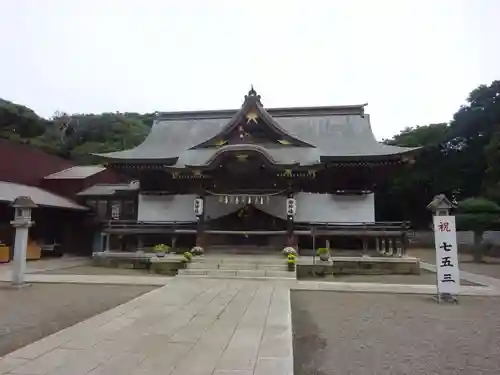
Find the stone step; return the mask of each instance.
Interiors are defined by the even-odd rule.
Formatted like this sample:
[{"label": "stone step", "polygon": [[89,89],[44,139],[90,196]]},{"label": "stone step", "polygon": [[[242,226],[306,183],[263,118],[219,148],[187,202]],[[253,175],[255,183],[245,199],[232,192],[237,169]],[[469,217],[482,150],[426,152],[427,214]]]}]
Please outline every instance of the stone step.
[{"label": "stone step", "polygon": [[232,270],[287,270],[287,266],[284,260],[279,264],[253,264],[249,263],[245,264],[229,264],[223,263],[219,264],[215,263],[209,263],[193,262],[188,264],[187,269],[209,269]]},{"label": "stone step", "polygon": [[246,278],[262,278],[266,277],[273,278],[280,278],[295,279],[295,272],[286,271],[280,270],[231,270],[209,269],[192,269],[188,268],[186,269],[180,269],[178,273],[179,276],[195,276],[218,277],[239,278],[237,277]]},{"label": "stone step", "polygon": [[285,257],[276,257],[260,259],[256,257],[250,258],[238,258],[240,257],[230,258],[200,257],[194,257],[192,263],[214,264],[282,264],[287,261]]}]

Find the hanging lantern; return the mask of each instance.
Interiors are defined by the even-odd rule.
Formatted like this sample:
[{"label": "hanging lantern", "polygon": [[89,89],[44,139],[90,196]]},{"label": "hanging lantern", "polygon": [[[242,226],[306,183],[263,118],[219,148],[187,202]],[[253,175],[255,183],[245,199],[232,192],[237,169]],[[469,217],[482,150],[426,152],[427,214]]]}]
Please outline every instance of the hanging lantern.
[{"label": "hanging lantern", "polygon": [[226,196],[225,195],[224,203],[227,204],[229,203],[228,197]]},{"label": "hanging lantern", "polygon": [[220,197],[219,195],[219,203],[223,203],[224,199],[225,198],[221,195]]},{"label": "hanging lantern", "polygon": [[248,200],[248,204],[251,204],[252,200],[251,202],[251,198],[249,195]]},{"label": "hanging lantern", "polygon": [[237,196],[236,196],[235,200],[235,204],[238,204],[239,202],[239,200]]},{"label": "hanging lantern", "polygon": [[264,199],[262,196],[260,199],[260,204],[263,205],[264,203]]}]

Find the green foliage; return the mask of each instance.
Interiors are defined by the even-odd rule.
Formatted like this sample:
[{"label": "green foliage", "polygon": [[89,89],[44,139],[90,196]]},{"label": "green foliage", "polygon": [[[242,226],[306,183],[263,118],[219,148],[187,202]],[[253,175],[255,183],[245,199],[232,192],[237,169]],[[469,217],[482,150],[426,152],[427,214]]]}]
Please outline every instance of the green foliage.
[{"label": "green foliage", "polygon": [[471,230],[482,233],[484,230],[490,229],[499,221],[500,215],[500,206],[494,202],[484,198],[469,198],[459,203],[456,216],[457,224],[457,228],[465,230]]},{"label": "green foliage", "polygon": [[500,214],[500,206],[496,203],[485,198],[480,197],[478,198],[469,198],[459,203],[458,208],[458,213],[483,213]]},{"label": "green foliage", "polygon": [[171,248],[167,245],[163,244],[158,244],[154,246],[154,251],[157,252],[164,253],[168,253],[170,249]]},{"label": "green foliage", "polygon": [[[82,114],[69,115],[62,113],[55,114],[52,119],[48,120],[42,118],[29,108],[0,99],[0,137],[16,142],[32,144],[48,152],[67,158],[72,159],[81,164],[93,164],[99,162],[99,159],[91,154],[115,151],[134,147],[141,143],[149,132],[154,118],[154,114],[122,113]],[[67,124],[67,129],[64,133],[60,130]]]},{"label": "green foliage", "polygon": [[295,258],[291,259],[289,259],[291,258],[287,259],[287,264],[290,265],[294,265],[296,264],[296,260]]},{"label": "green foliage", "polygon": [[6,100],[0,99],[0,137],[9,139],[30,138],[40,136],[45,132],[47,125],[47,121],[40,117],[32,110],[24,106],[15,104]]},{"label": "green foliage", "polygon": [[317,255],[319,256],[329,254],[329,252],[330,252],[328,248],[318,248],[317,251]]},{"label": "green foliage", "polygon": [[466,105],[462,106],[454,115],[450,124],[434,124],[406,129],[384,143],[402,146],[423,146],[414,164],[404,166],[394,173],[391,178],[378,185],[376,190],[377,220],[383,221],[400,220],[410,220],[414,228],[428,228],[430,215],[425,207],[436,194],[444,193],[451,199],[457,201],[482,195],[500,204],[500,98],[500,81],[494,81],[489,86],[481,85],[469,94]]},{"label": "green foliage", "polygon": [[193,256],[192,253],[187,251],[183,253],[183,256],[186,262],[191,262]]},{"label": "green foliage", "polygon": [[499,222],[500,216],[500,206],[494,202],[484,198],[469,198],[459,203],[456,217],[458,229],[474,231],[474,241],[475,245],[474,250],[474,260],[478,262],[482,261],[483,257],[487,251],[488,245],[485,243],[480,243],[484,231],[492,228]]},{"label": "green foliage", "polygon": [[500,124],[496,126],[499,128],[494,132],[489,142],[485,148],[484,153],[486,161],[486,167],[482,183],[482,189],[483,193],[486,197],[500,203]]}]

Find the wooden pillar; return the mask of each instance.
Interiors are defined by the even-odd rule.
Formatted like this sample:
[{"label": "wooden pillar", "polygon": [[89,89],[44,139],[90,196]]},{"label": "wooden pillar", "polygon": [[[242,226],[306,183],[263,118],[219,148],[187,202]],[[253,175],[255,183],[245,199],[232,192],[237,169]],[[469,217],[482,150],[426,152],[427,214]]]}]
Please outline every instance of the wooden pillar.
[{"label": "wooden pillar", "polygon": [[174,253],[176,250],[176,245],[177,239],[177,235],[173,235],[172,238],[171,245],[171,249]]},{"label": "wooden pillar", "polygon": [[105,251],[110,251],[110,239],[111,235],[108,233],[107,235],[106,233],[105,246]]},{"label": "wooden pillar", "polygon": [[396,256],[398,257],[402,257],[402,248],[403,244],[401,238],[395,238],[396,248]]},{"label": "wooden pillar", "polygon": [[387,251],[387,242],[385,237],[383,237],[380,239],[381,243],[381,253],[382,255],[386,255]]},{"label": "wooden pillar", "polygon": [[409,222],[404,222],[403,225],[403,232],[401,238],[401,256],[404,257],[406,256],[406,251],[408,247],[409,243],[408,235],[408,231],[409,227],[410,227]]},{"label": "wooden pillar", "polygon": [[388,250],[387,255],[391,257],[394,255],[394,250],[395,242],[394,238],[389,238],[388,241]]},{"label": "wooden pillar", "polygon": [[377,237],[375,237],[375,245],[376,251],[379,255],[381,252],[380,239]]},{"label": "wooden pillar", "polygon": [[363,237],[362,240],[362,242],[363,254],[361,255],[365,256],[367,255],[368,247],[368,241],[367,237]]}]

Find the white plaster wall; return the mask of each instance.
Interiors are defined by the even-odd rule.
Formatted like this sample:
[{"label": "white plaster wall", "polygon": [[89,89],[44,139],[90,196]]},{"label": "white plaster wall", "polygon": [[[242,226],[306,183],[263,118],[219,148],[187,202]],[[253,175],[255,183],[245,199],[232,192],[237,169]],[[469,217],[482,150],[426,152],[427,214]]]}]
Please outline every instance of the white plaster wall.
[{"label": "white plaster wall", "polygon": [[194,202],[196,195],[189,194],[183,195],[145,195],[139,194],[138,207],[138,222],[196,222],[196,216],[194,213]]},{"label": "white plaster wall", "polygon": [[[375,213],[374,194],[356,195],[338,195],[307,193],[297,193],[296,197],[297,201],[297,211],[294,222],[302,223],[307,222],[347,224],[366,223],[375,223]],[[196,222],[196,217],[193,210],[193,206],[196,195],[189,194],[172,196],[164,195],[145,195],[139,194],[138,221],[145,222]],[[228,204],[220,203],[217,197],[206,197],[204,213],[206,217],[213,219],[227,215],[239,209],[244,204]],[[256,205],[257,208],[274,216],[285,219],[285,203],[286,197],[280,196],[272,196],[267,204]]]},{"label": "white plaster wall", "polygon": [[338,195],[307,193],[296,193],[297,205],[297,213],[294,220],[296,222],[320,222],[342,224],[371,223],[375,223],[375,209],[374,194],[354,195]]}]

